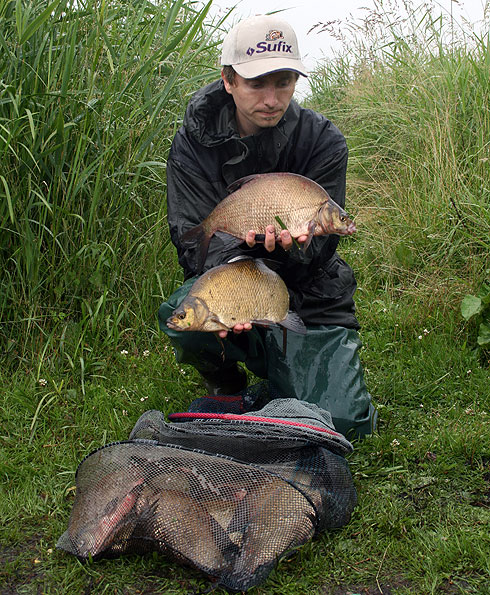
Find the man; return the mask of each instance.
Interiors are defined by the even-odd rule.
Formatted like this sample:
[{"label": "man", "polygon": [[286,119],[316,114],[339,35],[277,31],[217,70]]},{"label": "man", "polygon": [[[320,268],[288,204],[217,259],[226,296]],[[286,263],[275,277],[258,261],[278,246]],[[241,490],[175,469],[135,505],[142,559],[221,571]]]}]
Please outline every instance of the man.
[{"label": "man", "polygon": [[375,423],[375,411],[365,386],[358,354],[360,343],[353,299],[356,283],[352,270],[335,252],[340,237],[334,235],[315,237],[305,254],[296,248],[288,231],[282,230],[279,238],[275,238],[273,225],[267,229],[264,243],[255,243],[255,230],[249,230],[245,241],[237,247],[236,240],[223,234],[212,236],[204,271],[238,256],[266,257],[280,262],[278,272],[286,283],[290,294],[290,307],[300,315],[307,327],[307,335],[288,332],[287,351],[283,354],[282,331],[274,327],[266,329],[245,323],[236,325],[232,332],[220,331],[222,346],[211,333],[171,331],[165,321],[184,298],[197,274],[197,246],[181,243],[183,233],[201,222],[228,193],[226,188],[241,177],[257,173],[282,172],[296,173],[317,181],[341,207],[345,202],[347,147],[344,137],[332,123],[318,113],[300,107],[292,98],[298,76],[308,76],[301,60],[296,36],[290,25],[278,16],[260,16],[247,18],[231,29],[223,42],[221,79],[200,89],[190,100],[182,126],[174,138],[167,165],[168,220],[172,239],[187,281],[159,310],[160,327],[172,340],[178,361],[193,364],[204,378],[209,394],[233,394],[246,387],[246,373],[236,362],[243,362],[257,377],[266,378],[279,394],[317,404],[331,413],[337,430],[353,437],[371,433]]}]

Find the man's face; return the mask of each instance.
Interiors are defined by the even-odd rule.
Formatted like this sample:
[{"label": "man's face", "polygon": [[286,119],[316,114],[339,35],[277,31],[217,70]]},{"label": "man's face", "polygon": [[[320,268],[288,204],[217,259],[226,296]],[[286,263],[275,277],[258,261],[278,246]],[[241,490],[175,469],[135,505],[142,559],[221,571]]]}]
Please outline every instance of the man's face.
[{"label": "man's face", "polygon": [[277,125],[288,107],[295,89],[297,75],[291,71],[280,71],[252,79],[246,79],[235,73],[235,83],[231,84],[222,76],[226,91],[233,96],[236,107],[236,117],[240,136],[255,134],[264,128],[268,128]]}]

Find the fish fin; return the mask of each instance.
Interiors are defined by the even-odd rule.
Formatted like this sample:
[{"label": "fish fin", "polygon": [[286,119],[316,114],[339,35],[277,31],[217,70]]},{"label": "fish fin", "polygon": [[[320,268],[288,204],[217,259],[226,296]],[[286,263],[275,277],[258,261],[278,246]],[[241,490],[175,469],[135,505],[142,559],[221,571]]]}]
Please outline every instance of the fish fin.
[{"label": "fish fin", "polygon": [[243,243],[245,241],[244,240],[233,235],[225,231],[217,230],[214,235],[218,236],[216,237],[221,237],[221,240],[227,243],[227,248],[233,248]]},{"label": "fish fin", "polygon": [[227,261],[227,264],[233,263],[246,260],[255,260],[252,256],[244,255],[239,255],[237,256],[236,256]]},{"label": "fish fin", "polygon": [[261,174],[251,174],[253,175],[246,176],[239,179],[235,181],[227,187],[227,192],[231,193],[237,190],[245,184],[249,182]]},{"label": "fish fin", "polygon": [[139,514],[139,520],[154,521],[157,511],[159,499],[156,495],[153,501],[147,501],[142,509]]},{"label": "fish fin", "polygon": [[254,319],[249,321],[251,322],[249,323],[259,326],[268,327],[275,324],[275,323],[270,320],[264,319]]},{"label": "fish fin", "polygon": [[184,233],[181,237],[182,244],[188,244],[197,243],[197,272],[201,272],[203,269],[207,254],[211,237],[212,234],[207,234],[204,228],[203,224],[199,224]]},{"label": "fish fin", "polygon": [[229,562],[233,561],[239,553],[239,547],[230,538],[228,533],[214,518],[205,507],[203,507],[207,515],[209,521],[212,534],[217,545],[220,544],[220,549],[225,559]]},{"label": "fish fin", "polygon": [[313,220],[309,222],[308,227],[308,232],[307,239],[303,244],[301,248],[305,253],[310,244],[314,235],[314,233],[316,226],[316,222]]},{"label": "fish fin", "polygon": [[216,331],[213,333],[217,340],[221,348],[221,350],[220,354],[222,362],[224,363],[225,359],[225,349],[224,345],[223,340],[219,335],[219,333],[220,332]]},{"label": "fish fin", "polygon": [[289,310],[287,317],[279,323],[283,327],[292,331],[305,335],[307,331],[303,321],[297,313]]},{"label": "fish fin", "polygon": [[277,260],[265,258],[258,258],[256,260],[262,263],[267,267],[273,271],[275,272],[279,270],[281,267],[283,263]]},{"label": "fish fin", "polygon": [[214,331],[212,332],[217,332],[220,330],[224,330],[228,331],[231,330],[231,329],[219,320],[218,316],[217,316],[213,314],[209,316],[208,321],[209,321],[213,323],[218,327],[218,331]]}]

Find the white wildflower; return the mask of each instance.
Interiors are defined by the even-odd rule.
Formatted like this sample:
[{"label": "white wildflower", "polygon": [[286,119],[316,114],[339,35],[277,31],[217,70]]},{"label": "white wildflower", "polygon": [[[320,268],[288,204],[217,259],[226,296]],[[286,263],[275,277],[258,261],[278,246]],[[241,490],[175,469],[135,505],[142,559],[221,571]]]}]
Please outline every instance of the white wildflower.
[{"label": "white wildflower", "polygon": [[124,349],[120,351],[120,354],[124,356],[127,356],[128,355],[128,351]]},{"label": "white wildflower", "polygon": [[38,380],[39,384],[39,385],[44,386],[42,387],[47,386],[48,382],[47,381],[45,378],[42,378]]},{"label": "white wildflower", "polygon": [[396,447],[400,445],[400,443],[395,437],[391,443],[392,447]]},{"label": "white wildflower", "polygon": [[143,357],[145,357],[145,358],[149,356],[150,355],[150,351],[148,350],[144,350],[143,353]]}]

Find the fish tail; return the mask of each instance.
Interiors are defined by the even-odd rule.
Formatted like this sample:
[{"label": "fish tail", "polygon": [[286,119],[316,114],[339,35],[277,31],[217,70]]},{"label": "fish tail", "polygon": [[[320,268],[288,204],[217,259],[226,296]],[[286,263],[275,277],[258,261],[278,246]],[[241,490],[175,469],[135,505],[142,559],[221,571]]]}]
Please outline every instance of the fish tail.
[{"label": "fish tail", "polygon": [[203,222],[187,231],[182,236],[180,241],[184,244],[189,245],[196,244],[196,260],[197,258],[196,267],[198,273],[202,271],[204,266],[209,247],[210,239],[212,234],[209,234]]},{"label": "fish tail", "polygon": [[282,327],[295,332],[305,335],[307,331],[304,323],[300,317],[296,312],[289,311],[285,319],[279,323]]}]

